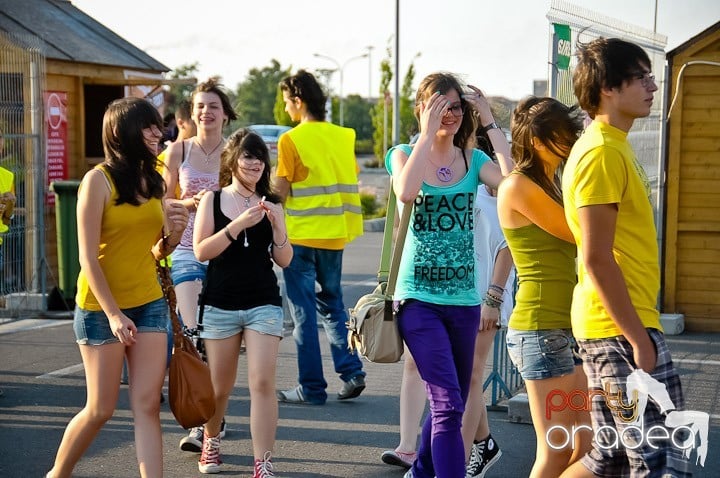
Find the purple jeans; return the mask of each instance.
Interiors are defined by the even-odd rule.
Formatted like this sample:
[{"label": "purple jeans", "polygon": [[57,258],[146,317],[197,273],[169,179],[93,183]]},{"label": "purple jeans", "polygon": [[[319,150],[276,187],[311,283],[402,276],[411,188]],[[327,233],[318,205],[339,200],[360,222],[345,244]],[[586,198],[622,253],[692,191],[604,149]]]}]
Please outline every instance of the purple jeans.
[{"label": "purple jeans", "polygon": [[411,471],[414,478],[456,478],[465,476],[465,453],[461,433],[461,423],[469,390],[472,372],[475,342],[479,325],[480,306],[462,306],[440,305],[409,299],[403,303],[398,314],[398,324],[400,333],[416,362],[420,375],[425,382],[430,406],[430,416],[423,425],[419,450]]}]

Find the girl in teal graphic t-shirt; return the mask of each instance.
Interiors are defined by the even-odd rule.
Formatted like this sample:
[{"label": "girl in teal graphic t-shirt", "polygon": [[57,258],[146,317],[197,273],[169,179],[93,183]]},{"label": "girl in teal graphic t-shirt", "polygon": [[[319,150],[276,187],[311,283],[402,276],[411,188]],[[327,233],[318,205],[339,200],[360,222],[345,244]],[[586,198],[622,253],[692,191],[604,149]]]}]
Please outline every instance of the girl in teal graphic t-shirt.
[{"label": "girl in teal graphic t-shirt", "polygon": [[[465,455],[460,428],[472,371],[475,339],[478,331],[481,298],[475,286],[473,247],[473,203],[477,186],[481,182],[495,188],[512,167],[509,149],[504,134],[495,123],[487,101],[480,90],[471,86],[465,91],[456,76],[446,73],[434,73],[423,79],[417,91],[415,113],[420,125],[420,136],[414,146],[400,145],[390,150],[386,157],[386,166],[393,178],[393,187],[401,207],[413,207],[399,273],[395,299],[399,301],[398,324],[402,336],[417,365],[430,399],[430,419],[425,421],[416,460],[408,473],[413,477],[456,477],[465,475]],[[477,125],[476,116],[489,133],[500,163],[496,165],[481,151],[469,148]]]}]

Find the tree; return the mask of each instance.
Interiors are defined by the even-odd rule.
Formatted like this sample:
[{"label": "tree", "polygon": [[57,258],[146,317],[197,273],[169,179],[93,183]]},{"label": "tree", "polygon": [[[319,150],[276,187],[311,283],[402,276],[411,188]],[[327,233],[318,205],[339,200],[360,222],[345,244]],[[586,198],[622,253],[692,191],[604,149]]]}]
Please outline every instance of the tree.
[{"label": "tree", "polygon": [[379,167],[382,163],[389,140],[391,132],[392,104],[389,100],[389,86],[393,78],[393,74],[390,60],[391,58],[391,50],[389,46],[386,50],[387,57],[382,60],[380,65],[381,73],[381,78],[379,88],[379,98],[371,113],[372,117],[374,148],[376,162],[373,166]]},{"label": "tree", "polygon": [[356,94],[348,95],[344,100],[344,118],[345,126],[355,129],[357,140],[368,140],[372,139],[373,133],[371,113],[371,105],[367,100]]},{"label": "tree", "polygon": [[400,128],[399,141],[407,144],[414,133],[418,132],[418,127],[414,112],[415,100],[414,102],[415,93],[412,86],[415,76],[414,60],[419,56],[419,52],[413,59],[409,66],[401,88],[400,105]]},{"label": "tree", "polygon": [[292,120],[285,110],[285,105],[281,88],[277,88],[274,107],[273,108],[273,114],[275,119],[275,123],[279,125],[294,126],[298,123],[292,121]]},{"label": "tree", "polygon": [[283,69],[277,59],[272,59],[270,66],[263,67],[262,69],[254,68],[250,70],[245,80],[237,86],[236,91],[237,102],[235,107],[239,118],[238,123],[242,125],[257,124],[274,124],[276,119],[275,108],[279,82],[285,77],[290,75],[290,68]]},{"label": "tree", "polygon": [[[191,84],[170,84],[167,99],[167,112],[174,112],[178,103],[184,99],[188,101],[195,86]],[[180,65],[169,73],[169,79],[183,79],[195,77],[198,71],[198,62]]]},{"label": "tree", "polygon": [[[393,78],[391,63],[392,52],[388,46],[386,58],[382,60],[381,65],[380,98],[372,111],[372,122],[374,129],[374,150],[376,158],[376,166],[382,165],[392,129],[393,108],[389,94],[389,85]],[[414,92],[412,85],[415,75],[414,61],[420,54],[416,54],[409,66],[401,88],[399,102],[400,113],[399,138],[400,142],[408,142],[410,137],[417,131],[416,121],[414,115]]]}]

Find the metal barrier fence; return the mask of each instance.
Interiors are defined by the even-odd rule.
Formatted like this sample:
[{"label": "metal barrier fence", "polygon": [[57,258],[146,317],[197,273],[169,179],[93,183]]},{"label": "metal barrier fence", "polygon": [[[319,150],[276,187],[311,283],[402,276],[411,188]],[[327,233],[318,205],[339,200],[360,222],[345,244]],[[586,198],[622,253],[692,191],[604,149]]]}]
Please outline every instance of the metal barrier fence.
[{"label": "metal barrier fence", "polygon": [[494,340],[492,363],[492,370],[486,379],[483,385],[483,390],[487,392],[490,386],[491,399],[488,407],[498,407],[499,403],[504,399],[509,399],[524,387],[524,383],[518,371],[512,362],[507,352],[506,340],[507,328],[502,328],[497,331]]},{"label": "metal barrier fence", "polygon": [[37,302],[42,302],[45,295],[45,230],[44,223],[46,190],[45,183],[45,146],[43,142],[44,112],[42,95],[45,88],[45,60],[41,41],[33,36],[11,36],[0,32],[0,128],[4,134],[0,150],[0,166],[14,175],[12,189],[16,197],[15,212],[8,229],[1,237],[0,253],[3,258],[0,262],[0,306],[15,310],[39,309]]}]

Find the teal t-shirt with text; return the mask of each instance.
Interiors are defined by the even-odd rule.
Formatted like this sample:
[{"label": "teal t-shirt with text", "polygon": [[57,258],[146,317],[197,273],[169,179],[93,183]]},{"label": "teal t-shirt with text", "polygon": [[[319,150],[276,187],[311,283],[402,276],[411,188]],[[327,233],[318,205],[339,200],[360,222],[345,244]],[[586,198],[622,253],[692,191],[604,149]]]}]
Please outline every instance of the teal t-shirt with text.
[{"label": "teal t-shirt with text", "polygon": [[[479,182],[479,172],[483,164],[491,159],[480,150],[473,150],[466,175],[458,182],[449,186],[436,186],[423,183],[418,195],[412,204],[413,210],[403,251],[394,298],[395,300],[414,299],[441,305],[478,305],[481,300],[475,281],[475,265],[473,239],[473,204]],[[386,167],[392,176],[391,152],[397,147],[409,155],[412,150],[410,145],[402,144],[390,149],[386,157]],[[401,212],[404,204],[398,203],[398,207]]]}]

